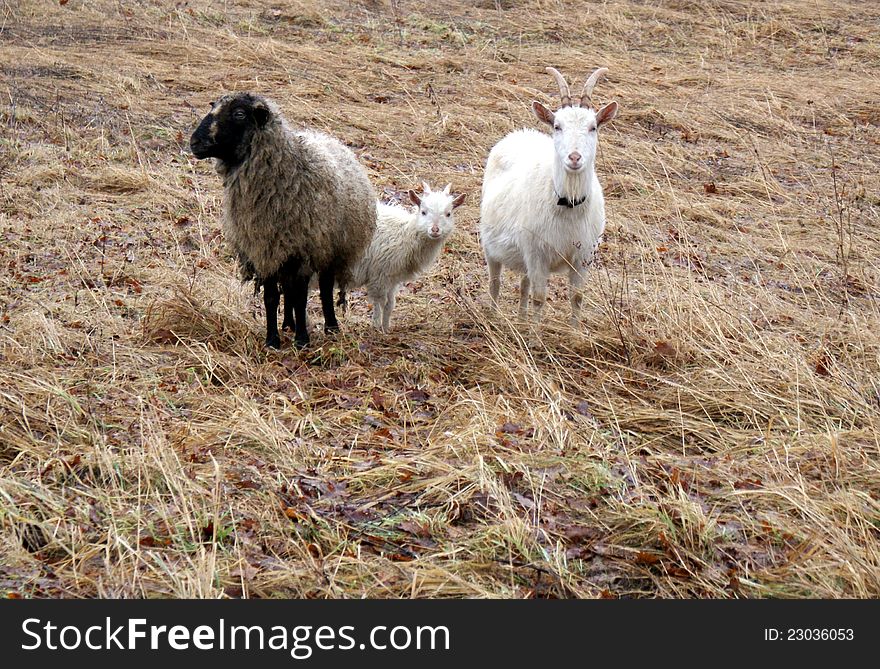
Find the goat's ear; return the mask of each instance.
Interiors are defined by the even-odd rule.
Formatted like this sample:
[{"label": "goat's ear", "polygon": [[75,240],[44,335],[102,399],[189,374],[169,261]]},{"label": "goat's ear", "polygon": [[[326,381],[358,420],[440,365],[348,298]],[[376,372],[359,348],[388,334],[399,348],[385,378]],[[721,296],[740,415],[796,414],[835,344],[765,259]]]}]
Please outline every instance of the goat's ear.
[{"label": "goat's ear", "polygon": [[422,181],[422,189],[424,194],[428,194],[432,192],[432,190],[430,186],[426,181]]},{"label": "goat's ear", "polygon": [[619,107],[617,102],[614,101],[604,106],[597,112],[596,116],[597,126],[600,126],[607,122],[612,120],[618,114]]},{"label": "goat's ear", "polygon": [[444,188],[443,193],[447,195],[450,194],[451,190],[451,183],[448,183]]},{"label": "goat's ear", "polygon": [[537,101],[533,101],[532,106],[532,110],[535,116],[541,121],[551,126],[554,124],[555,114],[549,109],[541,103]]},{"label": "goat's ear", "polygon": [[457,208],[463,204],[466,198],[466,193],[461,193],[453,199],[452,203],[453,209]]},{"label": "goat's ear", "polygon": [[252,109],[253,116],[258,127],[262,127],[266,124],[269,119],[270,115],[270,110],[266,107],[261,105],[257,105]]},{"label": "goat's ear", "polygon": [[421,199],[417,193],[413,190],[409,190],[408,193],[411,202],[417,206],[421,206]]}]

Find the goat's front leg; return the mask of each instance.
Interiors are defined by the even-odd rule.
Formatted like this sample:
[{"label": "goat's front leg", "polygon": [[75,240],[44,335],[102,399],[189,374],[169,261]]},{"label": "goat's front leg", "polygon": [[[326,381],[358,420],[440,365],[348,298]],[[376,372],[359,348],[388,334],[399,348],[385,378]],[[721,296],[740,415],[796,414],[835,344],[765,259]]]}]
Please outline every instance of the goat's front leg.
[{"label": "goat's front leg", "polygon": [[519,311],[519,316],[521,320],[527,320],[527,309],[531,283],[528,274],[524,274],[521,279],[520,284]]},{"label": "goat's front leg", "polygon": [[582,290],[584,281],[582,273],[578,268],[572,267],[569,271],[569,299],[571,307],[571,324],[573,327],[578,325],[579,321],[583,296]]},{"label": "goat's front leg", "polygon": [[375,329],[381,330],[384,318],[385,296],[385,291],[375,286],[370,286],[368,289],[368,299],[373,303],[372,320],[372,324]]},{"label": "goat's front leg", "polygon": [[[280,348],[280,337],[277,325],[277,312],[280,300],[277,275],[269,276],[263,283],[264,299],[267,326],[266,333],[266,346],[277,349]],[[285,304],[288,298],[285,297]]]},{"label": "goat's front leg", "polygon": [[335,272],[332,268],[319,273],[319,284],[320,296],[325,323],[324,330],[326,334],[334,333],[339,331],[339,325],[335,313],[334,307],[333,292],[335,281]]},{"label": "goat's front leg", "polygon": [[500,262],[493,260],[487,258],[488,269],[489,273],[489,290],[490,296],[493,306],[497,307],[500,288],[501,271],[502,267]]},{"label": "goat's front leg", "polygon": [[397,284],[388,290],[385,296],[382,323],[382,330],[387,333],[390,329],[390,319],[396,303],[396,295],[398,288]]},{"label": "goat's front leg", "polygon": [[546,301],[549,272],[549,267],[540,254],[534,254],[525,258],[526,262],[527,278],[531,286],[531,294],[533,310],[533,319],[537,322],[541,322],[543,308]]},{"label": "goat's front leg", "polygon": [[542,321],[543,311],[546,301],[547,293],[548,277],[546,273],[536,273],[529,278],[532,285],[531,296],[532,294],[533,321],[540,323]]}]

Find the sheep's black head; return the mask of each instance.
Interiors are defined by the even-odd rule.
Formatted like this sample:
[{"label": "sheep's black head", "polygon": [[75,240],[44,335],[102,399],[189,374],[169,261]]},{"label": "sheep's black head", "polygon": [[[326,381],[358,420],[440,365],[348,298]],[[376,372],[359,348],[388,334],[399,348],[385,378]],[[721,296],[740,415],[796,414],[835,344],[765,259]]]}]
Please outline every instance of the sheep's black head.
[{"label": "sheep's black head", "polygon": [[211,111],[205,116],[191,137],[190,146],[197,159],[216,158],[224,162],[229,167],[240,164],[247,157],[254,132],[265,125],[273,115],[270,105],[264,98],[248,93],[240,93],[232,95],[227,95],[212,103]]}]

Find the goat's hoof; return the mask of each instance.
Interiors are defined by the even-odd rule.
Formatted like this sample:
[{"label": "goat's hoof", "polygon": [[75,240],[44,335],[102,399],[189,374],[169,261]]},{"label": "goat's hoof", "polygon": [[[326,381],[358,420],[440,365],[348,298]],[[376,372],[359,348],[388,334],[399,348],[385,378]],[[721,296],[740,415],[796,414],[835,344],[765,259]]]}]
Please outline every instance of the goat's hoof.
[{"label": "goat's hoof", "polygon": [[307,347],[310,343],[310,339],[308,335],[302,336],[296,336],[294,340],[294,346],[298,349],[303,349]]},{"label": "goat's hoof", "polygon": [[276,335],[271,335],[266,337],[266,347],[278,350],[281,346],[280,336]]},{"label": "goat's hoof", "polygon": [[337,334],[340,330],[339,323],[331,323],[329,324],[325,324],[324,331],[325,335],[333,335]]}]

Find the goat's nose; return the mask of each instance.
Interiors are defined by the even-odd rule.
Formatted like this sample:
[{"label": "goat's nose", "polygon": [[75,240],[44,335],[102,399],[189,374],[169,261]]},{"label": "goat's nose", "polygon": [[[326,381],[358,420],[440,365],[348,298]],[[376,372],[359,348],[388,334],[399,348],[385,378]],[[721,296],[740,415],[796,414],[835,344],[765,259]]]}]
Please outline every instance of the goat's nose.
[{"label": "goat's nose", "polygon": [[434,235],[435,234],[439,233],[439,226],[435,225],[433,225],[431,229],[431,231]]},{"label": "goat's nose", "polygon": [[576,151],[574,151],[569,154],[568,158],[571,163],[576,164],[580,162],[582,157],[580,153]]}]

